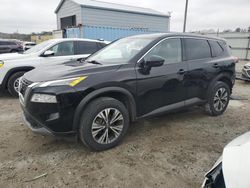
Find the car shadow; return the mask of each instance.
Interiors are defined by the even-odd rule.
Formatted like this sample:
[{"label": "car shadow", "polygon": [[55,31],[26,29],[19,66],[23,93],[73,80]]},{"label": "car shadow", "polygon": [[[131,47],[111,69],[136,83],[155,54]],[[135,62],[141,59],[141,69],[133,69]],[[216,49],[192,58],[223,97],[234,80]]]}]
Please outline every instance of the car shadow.
[{"label": "car shadow", "polygon": [[[186,109],[182,109],[175,112],[169,113],[164,114],[148,118],[131,123],[127,134],[121,144],[125,147],[123,144],[128,144],[132,142],[144,132],[149,133],[156,129],[164,128],[169,129],[171,122],[175,121],[177,123],[181,122],[186,121],[192,117],[193,120],[207,116],[205,112],[201,109],[203,108],[198,106],[196,107],[191,107]],[[94,152],[82,144],[80,140],[75,137],[69,137],[71,138],[63,137],[59,137],[61,138],[56,137],[54,138],[50,136],[37,136],[37,139],[42,139],[46,138],[50,140],[43,145],[43,146],[39,148],[39,153],[43,154],[57,150],[57,151],[64,150],[78,152],[87,154],[91,154]],[[165,124],[166,122],[169,122],[170,124]],[[120,147],[122,146],[117,146]]]},{"label": "car shadow", "polygon": [[1,91],[0,94],[0,99],[17,99],[17,97],[14,97],[10,95],[7,91]]}]

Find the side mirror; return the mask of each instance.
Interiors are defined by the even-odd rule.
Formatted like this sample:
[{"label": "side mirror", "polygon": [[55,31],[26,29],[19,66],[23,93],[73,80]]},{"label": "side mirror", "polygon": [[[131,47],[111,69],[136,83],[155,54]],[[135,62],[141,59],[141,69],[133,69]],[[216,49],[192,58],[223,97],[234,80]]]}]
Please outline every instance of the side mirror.
[{"label": "side mirror", "polygon": [[52,56],[55,54],[54,51],[50,50],[48,50],[43,53],[43,57],[47,57]]},{"label": "side mirror", "polygon": [[139,68],[140,66],[140,68],[139,72],[145,75],[146,75],[150,74],[151,68],[154,67],[159,67],[163,65],[165,61],[165,59],[159,56],[154,55],[149,58],[147,59],[144,59],[144,61],[140,63]]},{"label": "side mirror", "polygon": [[146,67],[151,67],[149,68],[154,67],[159,67],[163,65],[165,61],[165,59],[160,56],[152,55],[154,56],[152,56],[148,59],[145,60],[145,63]]}]

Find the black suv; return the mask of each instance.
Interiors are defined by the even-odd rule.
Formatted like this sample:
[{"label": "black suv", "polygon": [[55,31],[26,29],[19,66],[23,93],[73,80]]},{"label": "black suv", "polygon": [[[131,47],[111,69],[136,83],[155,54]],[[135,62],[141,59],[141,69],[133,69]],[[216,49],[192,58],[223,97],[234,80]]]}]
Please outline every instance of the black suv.
[{"label": "black suv", "polygon": [[47,133],[58,136],[63,135],[78,135],[81,141],[93,150],[104,150],[116,146],[122,139],[126,133],[130,123],[138,119],[175,110],[185,107],[196,105],[203,105],[209,114],[213,116],[221,115],[226,110],[235,80],[235,64],[237,60],[231,56],[228,46],[224,40],[216,38],[210,38],[201,36],[167,33],[169,34],[154,34],[134,36],[118,40],[91,56],[85,62],[68,62],[61,66],[36,69],[24,75],[20,82],[20,100],[24,113],[25,122],[34,132]]},{"label": "black suv", "polygon": [[8,53],[23,52],[24,49],[23,48],[22,42],[17,40],[10,40],[0,39],[0,54],[3,53]]}]

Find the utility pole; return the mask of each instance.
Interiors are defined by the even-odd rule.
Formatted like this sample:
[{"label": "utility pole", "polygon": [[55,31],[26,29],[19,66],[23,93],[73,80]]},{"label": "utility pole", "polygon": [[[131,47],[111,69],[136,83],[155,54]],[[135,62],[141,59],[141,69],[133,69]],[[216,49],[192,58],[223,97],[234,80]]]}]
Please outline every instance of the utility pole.
[{"label": "utility pole", "polygon": [[188,4],[188,0],[186,0],[185,13],[184,18],[184,22],[183,31],[185,34],[186,30],[186,26],[187,16]]}]

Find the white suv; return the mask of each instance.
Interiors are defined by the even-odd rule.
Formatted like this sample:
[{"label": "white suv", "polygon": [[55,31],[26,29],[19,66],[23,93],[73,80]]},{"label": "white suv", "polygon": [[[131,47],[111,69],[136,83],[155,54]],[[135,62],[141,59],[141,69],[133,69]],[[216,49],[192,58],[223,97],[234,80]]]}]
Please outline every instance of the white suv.
[{"label": "white suv", "polygon": [[41,65],[45,66],[55,64],[62,63],[66,61],[77,60],[77,59],[86,58],[93,53],[99,50],[108,44],[108,42],[100,41],[96,40],[82,39],[53,39],[44,42],[33,47],[25,52],[21,54],[16,53],[8,54],[4,54],[0,55],[0,90],[8,89],[9,93],[15,96],[18,96],[19,78],[23,76],[23,74]]}]

